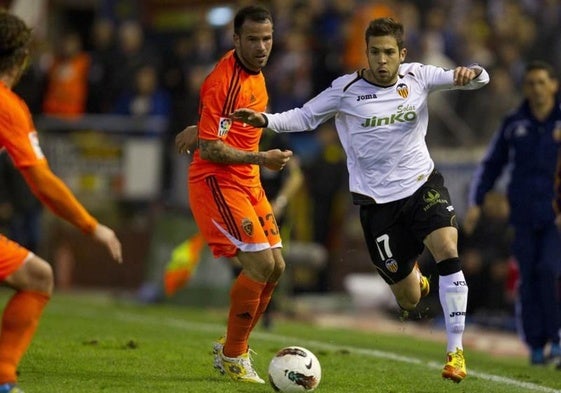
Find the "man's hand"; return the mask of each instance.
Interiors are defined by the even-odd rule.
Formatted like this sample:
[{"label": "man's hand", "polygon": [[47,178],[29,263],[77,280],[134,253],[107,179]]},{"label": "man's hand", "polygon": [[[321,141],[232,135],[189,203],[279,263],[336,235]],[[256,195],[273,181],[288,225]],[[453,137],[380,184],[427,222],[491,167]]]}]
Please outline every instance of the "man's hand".
[{"label": "man's hand", "polygon": [[249,109],[245,108],[241,108],[236,110],[229,115],[234,120],[240,121],[255,127],[266,127],[266,120],[262,113]]},{"label": "man's hand", "polygon": [[472,68],[461,66],[455,68],[454,73],[454,85],[463,86],[469,83],[481,73],[481,69],[477,68]]},{"label": "man's hand", "polygon": [[116,236],[113,230],[106,226],[98,223],[98,224],[92,233],[93,238],[97,241],[104,245],[109,252],[112,258],[118,263],[122,263],[122,248],[121,244],[119,240]]},{"label": "man's hand", "polygon": [[278,171],[282,170],[293,155],[293,151],[287,150],[282,151],[279,149],[274,149],[259,153],[264,155],[264,160],[263,165],[269,169],[274,171]]},{"label": "man's hand", "polygon": [[175,141],[175,145],[178,153],[188,155],[194,152],[197,147],[198,143],[198,127],[195,125],[190,125],[176,135]]},{"label": "man's hand", "polygon": [[480,206],[474,206],[469,207],[466,213],[464,221],[463,228],[466,234],[470,235],[473,233],[478,222],[481,214],[481,210]]}]

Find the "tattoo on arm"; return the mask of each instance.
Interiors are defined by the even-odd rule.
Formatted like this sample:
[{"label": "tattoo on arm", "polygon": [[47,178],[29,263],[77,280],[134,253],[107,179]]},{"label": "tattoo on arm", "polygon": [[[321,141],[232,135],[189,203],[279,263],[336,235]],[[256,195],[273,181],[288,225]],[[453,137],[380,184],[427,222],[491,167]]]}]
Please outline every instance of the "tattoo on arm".
[{"label": "tattoo on arm", "polygon": [[203,159],[216,163],[225,164],[248,164],[265,165],[265,155],[261,152],[250,152],[237,149],[227,145],[220,140],[199,140],[199,144],[200,154]]}]

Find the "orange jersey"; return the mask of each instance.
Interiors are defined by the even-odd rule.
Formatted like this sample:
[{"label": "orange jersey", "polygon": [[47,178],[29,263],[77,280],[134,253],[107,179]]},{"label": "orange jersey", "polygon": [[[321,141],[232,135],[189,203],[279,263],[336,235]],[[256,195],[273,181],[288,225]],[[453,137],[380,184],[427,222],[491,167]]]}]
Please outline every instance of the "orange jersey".
[{"label": "orange jersey", "polygon": [[[200,90],[199,117],[198,127],[199,131],[199,138],[205,140],[221,140],[226,144],[236,149],[257,152],[262,130],[239,122],[233,122],[229,117],[230,113],[239,108],[250,108],[260,112],[264,112],[268,102],[268,97],[264,77],[261,72],[253,72],[244,67],[237,57],[233,49],[219,60],[213,71],[206,78]],[[198,149],[194,155],[189,171],[189,181],[197,181],[211,175],[232,180],[241,185],[250,186],[256,186],[260,184],[259,175],[259,166],[250,164],[220,164],[201,159]]]},{"label": "orange jersey", "polygon": [[3,84],[0,81],[0,147],[6,149],[13,161],[16,167],[20,168],[33,166],[40,162],[44,162],[45,158],[40,148],[36,131],[28,107],[19,97]]}]

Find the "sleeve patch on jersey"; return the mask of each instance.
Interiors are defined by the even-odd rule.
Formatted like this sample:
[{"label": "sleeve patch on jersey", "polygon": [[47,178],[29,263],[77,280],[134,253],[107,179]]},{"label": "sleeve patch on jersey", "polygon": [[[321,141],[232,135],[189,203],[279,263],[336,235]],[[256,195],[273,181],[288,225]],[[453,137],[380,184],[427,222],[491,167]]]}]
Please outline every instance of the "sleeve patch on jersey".
[{"label": "sleeve patch on jersey", "polygon": [[228,118],[223,118],[222,116],[219,120],[218,127],[218,136],[220,137],[224,137],[229,131],[231,127],[232,123],[232,119]]},{"label": "sleeve patch on jersey", "polygon": [[28,137],[30,141],[32,147],[35,154],[38,159],[42,159],[45,158],[45,157],[40,146],[38,136],[36,131],[35,131],[28,133]]}]

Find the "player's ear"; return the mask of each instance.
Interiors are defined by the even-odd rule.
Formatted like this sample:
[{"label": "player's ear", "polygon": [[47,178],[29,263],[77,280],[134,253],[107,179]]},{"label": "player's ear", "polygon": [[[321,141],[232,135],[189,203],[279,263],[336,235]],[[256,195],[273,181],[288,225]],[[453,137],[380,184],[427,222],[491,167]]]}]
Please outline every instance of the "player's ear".
[{"label": "player's ear", "polygon": [[402,48],[400,52],[400,63],[403,63],[405,60],[407,54],[407,50],[406,48]]}]

